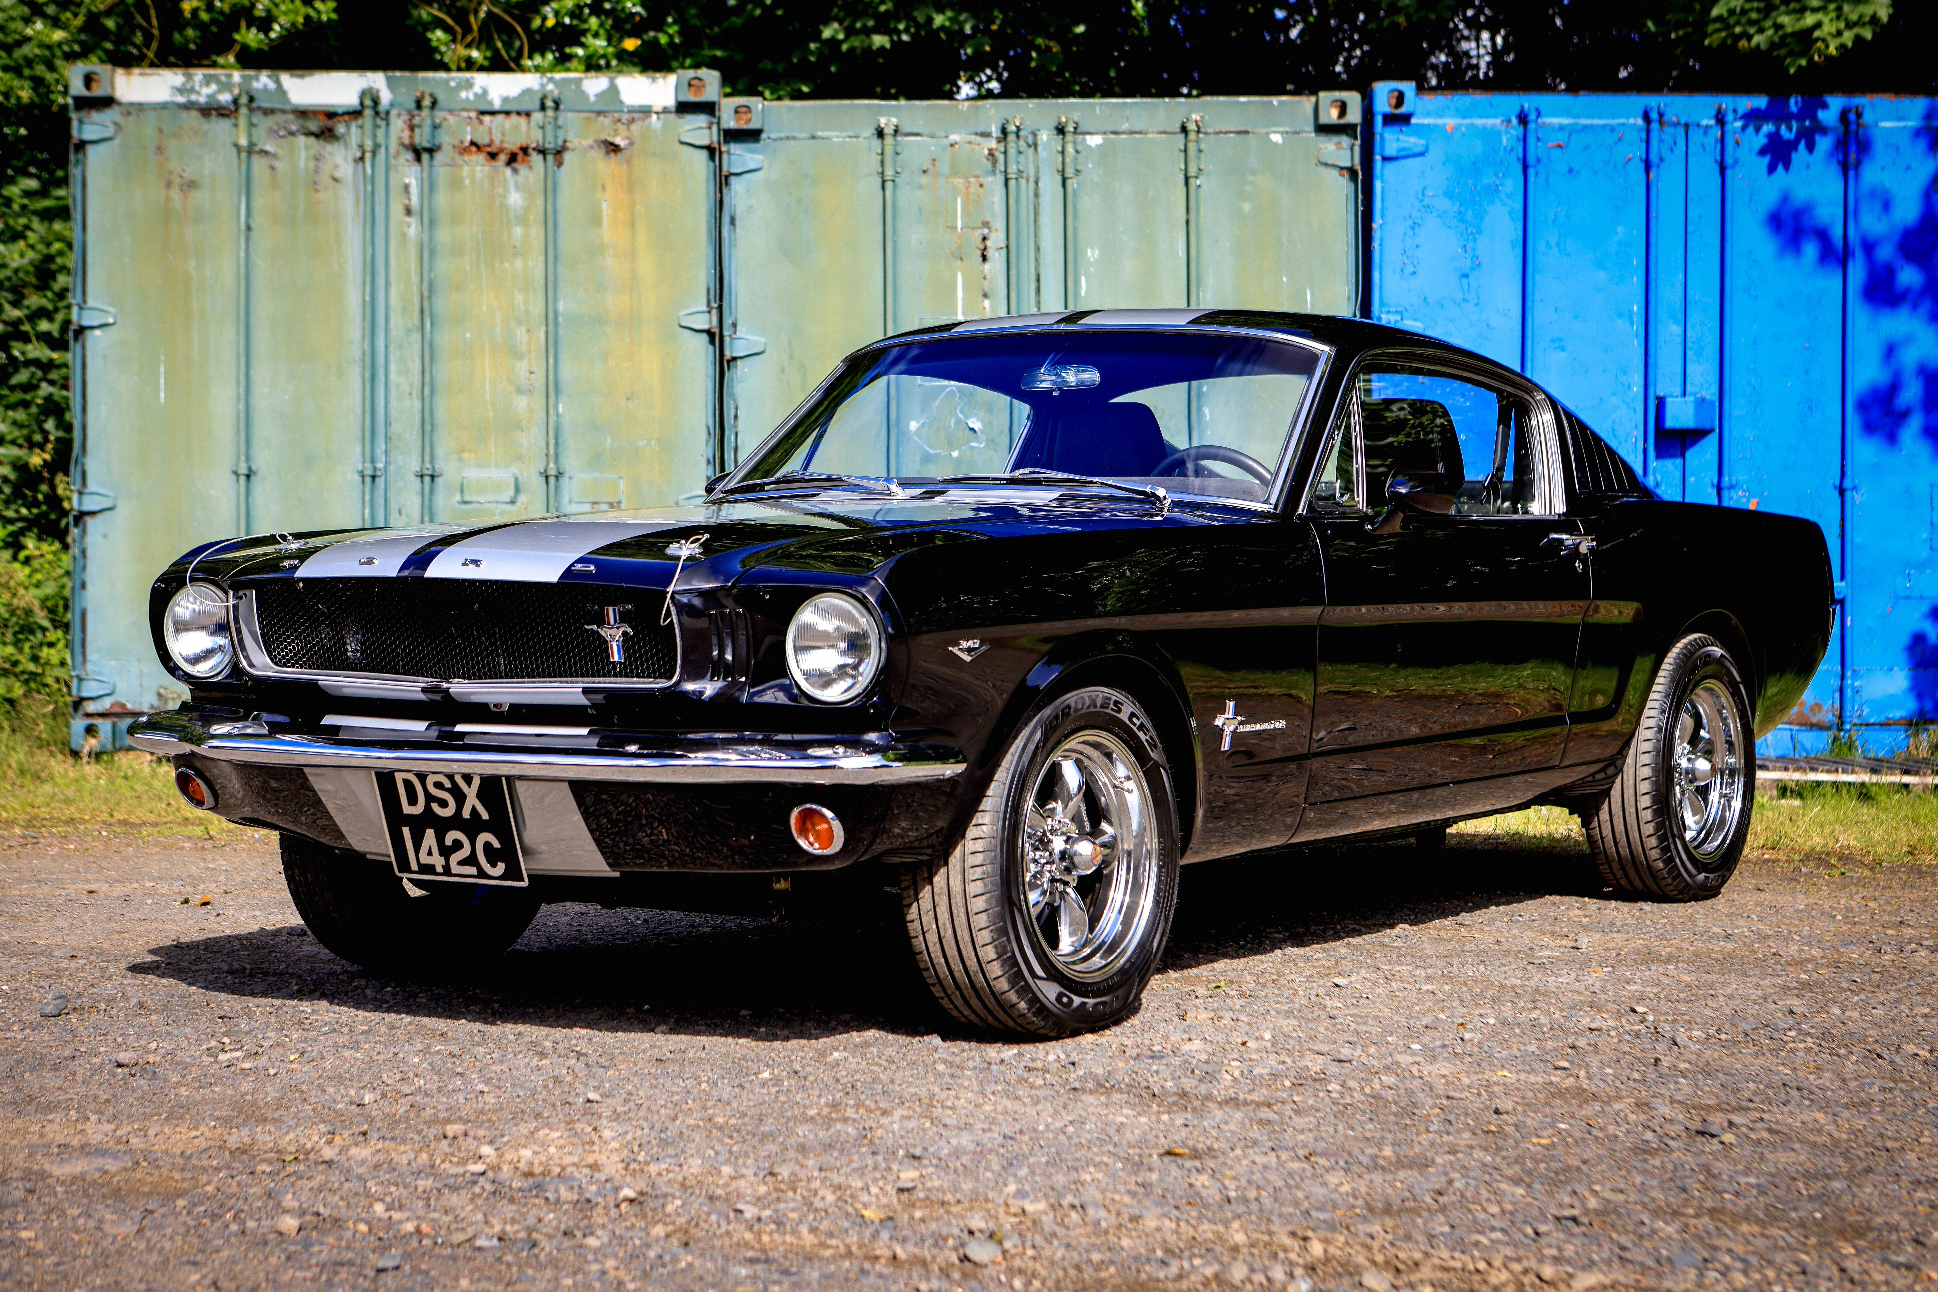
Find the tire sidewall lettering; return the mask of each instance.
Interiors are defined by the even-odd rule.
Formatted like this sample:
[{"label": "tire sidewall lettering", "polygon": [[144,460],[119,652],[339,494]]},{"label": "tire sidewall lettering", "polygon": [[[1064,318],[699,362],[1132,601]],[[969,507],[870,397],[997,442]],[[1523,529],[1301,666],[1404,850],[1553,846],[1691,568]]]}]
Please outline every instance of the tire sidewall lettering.
[{"label": "tire sidewall lettering", "polygon": [[[1171,799],[1171,784],[1161,746],[1140,706],[1120,693],[1099,688],[1077,691],[1059,701],[1027,725],[1020,739],[1027,747],[1008,788],[1009,801],[1004,816],[1004,880],[1008,921],[1019,964],[1039,1001],[1068,1020],[1093,1024],[1115,1020],[1133,1005],[1161,953],[1162,941],[1134,959],[1109,980],[1095,984],[1081,984],[1056,971],[1044,954],[1021,899],[1020,818],[1022,800],[1040,772],[1044,755],[1075,722],[1092,713],[1110,718],[1098,725],[1128,739],[1153,798]],[[1176,835],[1174,815],[1167,813],[1159,825],[1175,866]]]}]

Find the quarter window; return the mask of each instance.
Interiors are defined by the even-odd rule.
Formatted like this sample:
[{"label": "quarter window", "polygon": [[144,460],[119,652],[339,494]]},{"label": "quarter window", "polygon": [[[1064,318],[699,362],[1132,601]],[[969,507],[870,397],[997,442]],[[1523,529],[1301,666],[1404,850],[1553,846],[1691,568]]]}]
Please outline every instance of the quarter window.
[{"label": "quarter window", "polygon": [[1328,479],[1337,497],[1344,501],[1345,473],[1355,466],[1347,461],[1356,447],[1361,469],[1353,472],[1355,486],[1363,479],[1364,506],[1384,506],[1387,481],[1398,475],[1438,477],[1455,497],[1455,515],[1523,515],[1543,512],[1539,462],[1530,405],[1521,396],[1428,367],[1398,363],[1363,366],[1355,378],[1352,426],[1343,428],[1321,469],[1315,500],[1324,499]]}]

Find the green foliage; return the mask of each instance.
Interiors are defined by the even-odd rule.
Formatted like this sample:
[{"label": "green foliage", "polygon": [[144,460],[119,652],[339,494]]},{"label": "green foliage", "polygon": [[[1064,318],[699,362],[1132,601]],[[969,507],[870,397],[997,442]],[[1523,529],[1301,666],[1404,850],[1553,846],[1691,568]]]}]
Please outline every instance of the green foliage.
[{"label": "green foliage", "polygon": [[1709,16],[1705,38],[1709,46],[1732,46],[1740,50],[1772,54],[1791,72],[1833,59],[1879,33],[1891,18],[1892,0],[1717,0]]},{"label": "green foliage", "polygon": [[65,546],[27,535],[13,554],[0,557],[0,708],[42,712],[62,709],[69,689],[67,632],[68,572]]}]

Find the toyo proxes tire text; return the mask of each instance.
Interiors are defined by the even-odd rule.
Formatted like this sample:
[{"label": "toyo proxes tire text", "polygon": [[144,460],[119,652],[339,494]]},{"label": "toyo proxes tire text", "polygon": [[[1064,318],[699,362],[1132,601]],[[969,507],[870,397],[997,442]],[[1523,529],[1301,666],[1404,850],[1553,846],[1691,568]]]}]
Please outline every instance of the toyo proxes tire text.
[{"label": "toyo proxes tire text", "polygon": [[1616,779],[1601,802],[1582,818],[1590,850],[1605,882],[1622,893],[1664,901],[1695,901],[1717,896],[1734,873],[1746,841],[1754,799],[1755,751],[1747,688],[1731,654],[1713,637],[1697,634],[1682,637],[1666,655]]},{"label": "toyo proxes tire text", "polygon": [[961,840],[947,852],[903,871],[903,910],[918,964],[930,989],[949,1014],[972,1027],[1045,1036],[1066,1035],[1114,1024],[1134,1011],[1167,941],[1176,900],[1179,846],[1176,804],[1165,754],[1146,713],[1134,698],[1114,688],[1086,687],[1056,697],[1039,708],[1014,738]]},{"label": "toyo proxes tire text", "polygon": [[297,912],[321,945],[343,959],[374,972],[434,976],[462,972],[504,952],[518,940],[535,916],[539,904],[527,888],[431,882],[422,893],[413,893],[387,863],[290,834],[281,835],[281,854],[286,883]]}]

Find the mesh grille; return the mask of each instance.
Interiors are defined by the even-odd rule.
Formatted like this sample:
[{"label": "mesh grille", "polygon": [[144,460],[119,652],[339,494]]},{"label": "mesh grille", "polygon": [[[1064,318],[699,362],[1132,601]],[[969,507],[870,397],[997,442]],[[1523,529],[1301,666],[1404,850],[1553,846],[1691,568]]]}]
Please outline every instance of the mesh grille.
[{"label": "mesh grille", "polygon": [[[304,672],[374,674],[443,680],[490,681],[557,679],[671,680],[678,659],[674,625],[658,624],[661,595],[652,590],[425,578],[394,578],[289,580],[255,590],[258,626],[265,651],[276,667]],[[620,607],[617,619],[632,630],[621,638],[624,660],[612,662],[605,638],[588,625],[603,625],[610,605]]]}]

